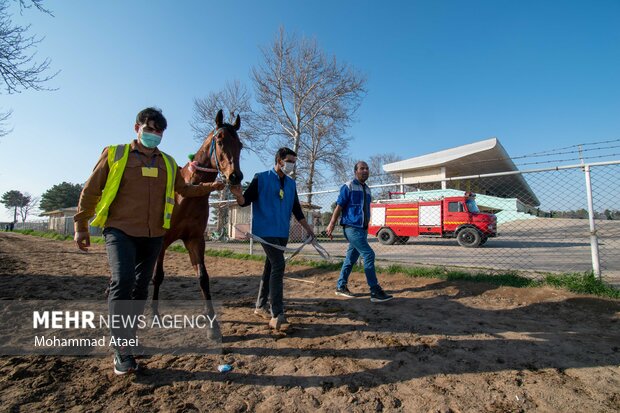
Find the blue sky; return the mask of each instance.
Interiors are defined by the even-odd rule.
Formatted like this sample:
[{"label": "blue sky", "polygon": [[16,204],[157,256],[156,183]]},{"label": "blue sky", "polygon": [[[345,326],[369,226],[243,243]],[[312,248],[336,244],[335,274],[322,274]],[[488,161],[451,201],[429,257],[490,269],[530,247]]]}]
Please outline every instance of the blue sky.
[{"label": "blue sky", "polygon": [[[103,146],[132,140],[135,114],[147,105],[161,106],[170,124],[160,147],[182,163],[197,147],[189,123],[193,114],[193,99],[221,89],[228,82],[237,79],[251,87],[249,76],[252,67],[260,62],[260,47],[268,46],[282,25],[287,31],[315,38],[322,49],[366,74],[368,93],[356,115],[357,121],[348,131],[353,139],[350,150],[353,157],[362,159],[377,153],[393,152],[407,158],[496,136],[513,157],[577,144],[620,139],[620,2],[614,1],[313,1],[117,1],[93,2],[65,0],[47,2],[55,18],[30,10],[14,16],[16,22],[31,22],[31,33],[46,36],[38,48],[38,56],[52,58],[52,67],[62,71],[48,86],[59,89],[52,92],[25,91],[14,95],[0,94],[0,110],[13,109],[10,125],[14,131],[0,140],[0,193],[13,189],[38,195],[61,181],[80,183],[86,181]],[[241,164],[246,177],[266,167],[248,155]]]}]

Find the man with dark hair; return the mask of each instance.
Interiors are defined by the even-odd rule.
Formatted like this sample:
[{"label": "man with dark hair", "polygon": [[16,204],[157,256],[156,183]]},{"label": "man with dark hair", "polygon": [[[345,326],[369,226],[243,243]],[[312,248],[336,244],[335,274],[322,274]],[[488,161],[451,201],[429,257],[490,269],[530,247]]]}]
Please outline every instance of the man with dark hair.
[{"label": "man with dark hair", "polygon": [[[262,317],[270,318],[269,326],[276,330],[284,330],[288,328],[289,324],[284,314],[283,295],[283,279],[285,268],[284,248],[288,242],[291,217],[292,213],[311,238],[315,236],[312,229],[307,223],[300,205],[294,180],[288,176],[293,172],[297,157],[295,152],[288,148],[280,148],[275,155],[275,168],[256,174],[246,191],[242,194],[240,186],[233,186],[229,188],[240,206],[247,206],[252,204],[252,234],[262,239],[261,243],[266,255],[265,263],[254,313]],[[267,306],[269,299],[271,306],[270,311]]]},{"label": "man with dark hair", "polygon": [[367,163],[359,160],[354,166],[355,179],[347,182],[341,188],[336,207],[326,231],[331,240],[336,221],[342,212],[340,223],[343,227],[343,232],[349,243],[347,252],[337,284],[336,295],[352,298],[356,296],[347,288],[347,282],[353,266],[361,255],[363,259],[366,278],[371,294],[371,302],[384,302],[390,300],[394,297],[384,292],[378,282],[375,269],[375,254],[367,240],[370,215],[371,190],[365,183],[369,176],[369,168]]},{"label": "man with dark hair", "polygon": [[[97,214],[91,225],[103,228],[111,274],[108,299],[110,315],[128,315],[135,316],[142,314],[148,294],[148,285],[152,277],[156,261],[163,243],[163,237],[170,224],[176,191],[184,197],[207,196],[211,191],[224,189],[224,184],[219,182],[196,185],[186,184],[174,159],[157,148],[167,126],[167,122],[160,109],[148,108],[138,113],[134,127],[136,138],[130,144],[112,145],[104,149],[92,173],[83,188],[78,205],[78,213],[74,216],[75,226],[74,240],[80,250],[87,251],[90,245],[89,220]],[[118,346],[114,348],[114,372],[119,375],[138,370],[138,366],[130,348]],[[124,342],[135,339],[135,329],[111,328],[111,336]]]},{"label": "man with dark hair", "polygon": [[149,107],[139,112],[136,117],[136,124],[141,125],[147,125],[152,121],[154,127],[158,130],[164,131],[167,127],[167,121],[160,109]]},{"label": "man with dark hair", "polygon": [[[278,162],[287,159],[288,156],[291,156],[291,159],[295,159],[296,160],[297,155],[296,154],[292,149],[285,147],[279,148],[275,155],[275,160],[274,164],[278,164]],[[293,164],[294,167],[295,161],[291,161],[289,160],[288,162]],[[289,174],[292,173],[292,169],[290,172],[286,172],[287,175],[291,175]]]}]

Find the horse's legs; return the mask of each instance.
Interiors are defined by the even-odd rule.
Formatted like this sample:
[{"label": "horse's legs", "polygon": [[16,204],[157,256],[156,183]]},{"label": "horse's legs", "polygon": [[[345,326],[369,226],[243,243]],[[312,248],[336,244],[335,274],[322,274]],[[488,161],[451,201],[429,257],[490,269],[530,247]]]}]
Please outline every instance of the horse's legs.
[{"label": "horse's legs", "polygon": [[165,239],[157,261],[154,277],[152,281],[153,283],[153,294],[151,306],[152,312],[154,316],[159,316],[158,302],[159,292],[160,285],[162,284],[164,277],[164,262],[165,254],[166,250],[171,243]]},{"label": "horse's legs", "polygon": [[208,302],[211,300],[209,278],[204,261],[205,245],[204,237],[194,238],[184,240],[185,245],[189,253],[191,262],[195,272],[199,279],[200,288],[204,299]]},{"label": "horse's legs", "polygon": [[219,326],[215,318],[216,316],[214,308],[211,299],[209,280],[209,276],[205,264],[205,242],[203,234],[198,238],[193,238],[184,240],[185,245],[189,253],[191,262],[195,272],[199,279],[200,288],[205,302],[205,313],[210,320],[213,320],[213,331],[209,330],[209,332],[219,334]]}]

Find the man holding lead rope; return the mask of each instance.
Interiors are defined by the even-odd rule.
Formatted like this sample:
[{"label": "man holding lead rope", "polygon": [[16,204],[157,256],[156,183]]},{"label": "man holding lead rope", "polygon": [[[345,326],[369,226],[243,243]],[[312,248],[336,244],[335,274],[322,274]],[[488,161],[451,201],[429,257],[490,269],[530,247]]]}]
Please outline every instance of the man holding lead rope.
[{"label": "man holding lead rope", "polygon": [[[283,147],[278,150],[275,156],[275,164],[274,168],[255,175],[249,186],[243,194],[240,186],[231,186],[230,190],[239,205],[243,207],[252,204],[252,234],[262,239],[261,244],[266,254],[265,264],[254,313],[261,316],[270,318],[269,326],[276,330],[286,330],[290,325],[284,314],[283,295],[283,281],[285,266],[284,252],[288,243],[291,215],[295,217],[311,238],[315,237],[313,230],[307,223],[299,202],[295,181],[287,175],[293,172],[297,156],[293,150]],[[271,310],[267,307],[268,297],[271,305]]]}]

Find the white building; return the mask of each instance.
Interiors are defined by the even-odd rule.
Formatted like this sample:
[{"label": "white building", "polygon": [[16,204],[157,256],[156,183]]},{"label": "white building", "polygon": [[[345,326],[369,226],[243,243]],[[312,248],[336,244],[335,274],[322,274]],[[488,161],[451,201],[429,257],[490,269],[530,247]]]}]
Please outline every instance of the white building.
[{"label": "white building", "polygon": [[540,205],[540,202],[521,174],[516,174],[475,179],[475,187],[468,188],[462,187],[461,182],[447,180],[447,178],[466,177],[502,172],[519,171],[497,138],[489,139],[383,165],[384,171],[399,176],[402,184],[413,185],[421,189],[447,189],[470,190],[480,194],[503,198],[515,198],[525,205],[533,207]]},{"label": "white building", "polygon": [[73,217],[77,212],[77,207],[71,207],[67,208],[62,208],[57,210],[46,212],[39,214],[42,216],[49,216],[48,226],[48,230],[54,231],[59,233],[64,234],[70,235],[74,233],[74,222]]}]

